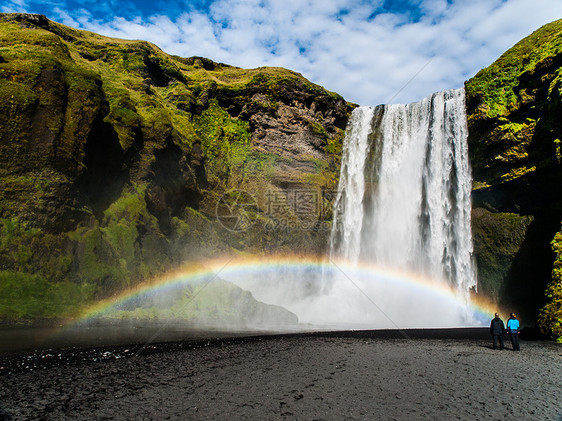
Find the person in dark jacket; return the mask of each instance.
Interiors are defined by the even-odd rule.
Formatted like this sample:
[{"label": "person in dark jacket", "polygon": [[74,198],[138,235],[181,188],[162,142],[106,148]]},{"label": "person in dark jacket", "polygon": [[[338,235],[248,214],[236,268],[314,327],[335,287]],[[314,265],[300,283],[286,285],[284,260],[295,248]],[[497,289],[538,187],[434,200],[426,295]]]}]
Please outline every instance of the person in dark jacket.
[{"label": "person in dark jacket", "polygon": [[496,349],[498,340],[499,340],[499,348],[500,350],[504,349],[503,335],[505,332],[505,326],[498,313],[495,313],[495,317],[492,320],[490,326],[490,333],[493,337],[493,349]]},{"label": "person in dark jacket", "polygon": [[512,345],[513,351],[520,351],[519,338],[520,328],[520,324],[516,317],[515,313],[511,313],[509,318],[507,322],[507,332],[509,333]]}]

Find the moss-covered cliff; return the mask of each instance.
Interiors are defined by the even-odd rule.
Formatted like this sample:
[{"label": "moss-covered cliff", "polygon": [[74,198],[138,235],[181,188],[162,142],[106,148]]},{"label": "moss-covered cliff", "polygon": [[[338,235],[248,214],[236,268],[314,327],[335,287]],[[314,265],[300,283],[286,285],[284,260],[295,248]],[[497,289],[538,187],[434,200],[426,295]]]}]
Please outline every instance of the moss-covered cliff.
[{"label": "moss-covered cliff", "polygon": [[466,83],[469,136],[469,149],[474,181],[473,207],[473,228],[479,273],[480,292],[497,300],[502,307],[523,313],[525,324],[533,324],[539,310],[545,303],[544,290],[551,277],[553,256],[550,244],[562,221],[562,160],[561,149],[562,129],[562,19],[546,25],[518,43],[490,66],[482,70]]},{"label": "moss-covered cliff", "polygon": [[[296,73],[279,68],[240,69],[198,57],[182,58],[169,55],[148,42],[113,39],[59,25],[40,15],[0,14],[0,269],[0,318],[71,316],[83,304],[166,271],[186,261],[228,253],[301,250],[321,253],[326,239],[330,197],[319,192],[335,189],[344,129],[353,106]],[[230,212],[241,191],[248,192],[242,213],[230,215],[250,226],[242,233],[222,211]],[[315,199],[316,208],[298,209],[287,189],[302,190]],[[305,223],[308,229],[288,229]]]},{"label": "moss-covered cliff", "polygon": [[551,336],[557,338],[558,342],[562,342],[562,230],[556,234],[551,244],[555,255],[555,259],[552,274],[552,278],[547,287],[546,292],[547,304],[541,309],[539,317],[539,325],[541,332]]}]

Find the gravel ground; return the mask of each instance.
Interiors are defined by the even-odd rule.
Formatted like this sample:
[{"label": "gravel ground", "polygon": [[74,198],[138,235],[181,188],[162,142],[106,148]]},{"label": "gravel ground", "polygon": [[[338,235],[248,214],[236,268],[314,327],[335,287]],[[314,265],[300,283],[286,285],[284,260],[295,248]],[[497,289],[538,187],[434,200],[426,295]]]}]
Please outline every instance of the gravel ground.
[{"label": "gravel ground", "polygon": [[521,352],[492,350],[490,339],[444,339],[404,339],[346,335],[334,336],[320,334],[280,336],[247,340],[222,340],[186,346],[163,344],[145,349],[137,355],[139,349],[120,347],[103,350],[14,356],[0,361],[0,419],[21,420],[183,419],[188,420],[228,419],[273,420],[416,420],[485,419],[562,420],[562,345],[548,342],[522,341]]}]

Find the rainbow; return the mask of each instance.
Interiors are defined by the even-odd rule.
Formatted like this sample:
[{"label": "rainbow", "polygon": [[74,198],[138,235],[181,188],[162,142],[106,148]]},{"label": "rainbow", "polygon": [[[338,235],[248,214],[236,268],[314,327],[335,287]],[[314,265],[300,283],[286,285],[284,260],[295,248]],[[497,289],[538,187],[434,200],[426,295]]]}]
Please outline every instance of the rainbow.
[{"label": "rainbow", "polygon": [[[362,263],[355,265],[350,265],[345,262],[322,260],[314,257],[286,256],[230,257],[189,264],[174,272],[138,285],[97,303],[85,309],[79,317],[70,323],[73,325],[102,317],[110,313],[124,304],[140,298],[162,293],[187,285],[201,285],[215,278],[225,279],[240,278],[258,275],[265,278],[272,276],[280,270],[320,274],[325,272],[340,273],[353,283],[353,278],[358,277],[381,280],[417,294],[430,294],[438,297],[448,303],[459,302],[460,298],[446,283],[434,281],[409,272],[384,269],[371,264]],[[481,299],[473,300],[468,304],[476,319],[482,322],[489,319],[496,310],[488,303]]]}]

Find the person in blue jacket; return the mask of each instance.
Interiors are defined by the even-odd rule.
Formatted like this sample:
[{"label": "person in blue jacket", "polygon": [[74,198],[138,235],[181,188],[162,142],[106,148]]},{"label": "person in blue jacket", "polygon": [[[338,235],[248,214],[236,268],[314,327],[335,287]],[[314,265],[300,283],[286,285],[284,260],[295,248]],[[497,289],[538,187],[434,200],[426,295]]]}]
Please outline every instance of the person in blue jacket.
[{"label": "person in blue jacket", "polygon": [[509,318],[507,322],[507,332],[509,333],[512,345],[513,351],[520,351],[519,338],[518,336],[520,331],[520,324],[516,317],[515,313],[511,313]]}]

